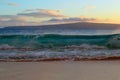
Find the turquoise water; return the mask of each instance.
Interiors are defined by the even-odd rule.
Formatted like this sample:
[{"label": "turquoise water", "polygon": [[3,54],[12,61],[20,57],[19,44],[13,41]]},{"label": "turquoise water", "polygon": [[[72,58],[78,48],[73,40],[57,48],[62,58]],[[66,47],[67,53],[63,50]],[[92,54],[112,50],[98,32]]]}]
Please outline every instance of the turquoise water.
[{"label": "turquoise water", "polygon": [[61,58],[66,57],[70,58],[75,57],[91,57],[110,56],[120,56],[120,34],[109,34],[113,31],[111,30],[102,30],[90,29],[84,30],[86,29],[70,28],[69,27],[63,28],[48,28],[45,27],[41,28],[37,28],[39,29],[31,28],[33,29],[26,28],[28,29],[21,28],[23,29],[15,28],[14,29],[10,28],[0,29],[0,59],[7,59],[11,57],[21,57],[33,59],[34,58]]},{"label": "turquoise water", "polygon": [[103,46],[110,49],[119,49],[120,47],[120,36],[119,34],[109,35],[88,35],[90,36],[86,35],[59,35],[51,34],[48,34],[44,35],[1,35],[0,37],[0,41],[1,49],[3,49],[5,45],[6,45],[10,46],[5,49],[11,48],[18,49],[24,48],[28,48],[32,50],[47,49],[62,48],[70,46],[79,46],[83,44],[92,45]]}]

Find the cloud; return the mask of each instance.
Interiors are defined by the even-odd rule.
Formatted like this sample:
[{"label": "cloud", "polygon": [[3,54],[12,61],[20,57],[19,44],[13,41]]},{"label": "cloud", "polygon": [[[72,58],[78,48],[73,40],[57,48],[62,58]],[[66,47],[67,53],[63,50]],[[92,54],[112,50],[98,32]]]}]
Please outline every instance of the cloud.
[{"label": "cloud", "polygon": [[66,23],[81,22],[89,22],[92,21],[90,22],[95,21],[97,20],[94,18],[84,18],[76,17],[62,18],[52,18],[52,17],[49,19],[45,20],[41,20],[41,18],[39,18],[28,16],[14,15],[4,15],[0,16],[0,26],[18,26],[33,25],[43,25],[58,24]]},{"label": "cloud", "polygon": [[61,15],[61,10],[56,10],[42,9],[35,9],[31,10],[33,9],[27,9],[29,10],[25,10],[25,12],[17,14],[19,15],[28,16],[35,17],[44,18],[57,17],[68,17],[66,16],[62,14]]},{"label": "cloud", "polygon": [[27,16],[15,15],[1,15],[0,17],[0,21],[17,21],[30,22],[40,22],[42,20],[39,18],[31,17]]},{"label": "cloud", "polygon": [[0,18],[0,21],[9,21],[11,19],[9,18]]},{"label": "cloud", "polygon": [[96,22],[100,19],[94,18],[86,18],[74,17],[70,17],[68,18],[60,18],[62,19],[58,18],[52,18],[48,20],[41,22],[43,24],[49,24],[47,25],[52,24],[60,24],[71,23],[84,22]]},{"label": "cloud", "polygon": [[0,21],[0,27],[15,26],[22,26],[33,25],[37,25],[37,23],[33,22],[29,22],[21,21],[17,20],[19,21],[15,20],[12,20],[8,21]]},{"label": "cloud", "polygon": [[[68,23],[81,22],[101,22],[102,20],[97,18],[83,17],[70,17],[68,18],[69,17],[63,18],[65,17],[61,18],[57,17],[53,18],[55,17],[50,17],[49,19],[45,19],[44,21],[44,18],[42,19],[38,17],[29,16],[21,15],[0,15],[0,27],[11,26],[19,26],[34,25],[43,25],[58,24]],[[105,21],[104,19],[103,21]]]},{"label": "cloud", "polygon": [[55,10],[43,9],[29,9],[24,11],[22,12],[24,13],[20,13],[13,15],[0,15],[0,27],[13,26],[18,26],[33,25],[43,25],[58,24],[67,23],[82,22],[104,22],[109,20],[107,19],[101,19],[89,17],[83,15],[79,17],[69,17],[60,13],[63,11],[59,10]]},{"label": "cloud", "polygon": [[8,6],[17,7],[19,6],[19,4],[13,3],[6,3]]},{"label": "cloud", "polygon": [[37,19],[37,22],[35,17],[35,19],[32,17],[23,16],[13,15],[1,15],[0,18],[0,27],[13,26],[22,26],[33,25],[37,25],[41,22],[39,20],[39,23]]},{"label": "cloud", "polygon": [[63,11],[59,10],[55,10],[43,9],[28,9],[30,10],[26,10],[22,13],[19,13],[15,15],[0,15],[0,21],[3,21],[4,19],[4,21],[9,18],[11,20],[16,20],[30,22],[40,22],[42,20],[50,18],[62,18],[67,16],[64,15],[60,13]]},{"label": "cloud", "polygon": [[27,9],[29,10],[25,10],[23,13],[19,13],[15,15],[0,15],[0,26],[14,26],[15,25],[16,26],[21,25],[19,26],[24,25],[41,25],[44,23],[41,23],[45,20],[47,20],[53,18],[62,18],[67,16],[64,15],[60,13],[63,11],[59,10],[55,10],[43,9]]},{"label": "cloud", "polygon": [[97,7],[94,5],[90,5],[82,7],[82,9],[86,10],[95,9]]},{"label": "cloud", "polygon": [[47,21],[50,22],[66,22],[64,23],[71,22],[87,22],[92,21],[90,22],[95,21],[98,19],[92,18],[85,18],[75,17],[71,17],[69,18],[63,18],[61,19],[53,18]]},{"label": "cloud", "polygon": [[27,25],[44,25],[48,23],[43,24],[45,23],[41,23],[45,20],[47,20],[53,18],[62,18],[67,16],[64,15],[60,13],[63,11],[59,10],[55,10],[43,9],[28,9],[30,10],[26,10],[22,13],[19,13],[15,15],[0,15],[0,27],[7,26],[16,26],[20,25],[18,26]]}]

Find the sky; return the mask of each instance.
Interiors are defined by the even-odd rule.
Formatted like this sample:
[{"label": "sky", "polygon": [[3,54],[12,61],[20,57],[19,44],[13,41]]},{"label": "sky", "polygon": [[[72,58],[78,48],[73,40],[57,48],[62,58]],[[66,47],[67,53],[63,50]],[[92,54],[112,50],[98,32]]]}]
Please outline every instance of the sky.
[{"label": "sky", "polygon": [[120,24],[120,19],[119,21],[120,15],[120,0],[0,0],[0,27],[11,26],[16,26],[33,25],[40,25],[57,24],[67,23],[80,22],[85,22],[102,23],[107,23]]}]

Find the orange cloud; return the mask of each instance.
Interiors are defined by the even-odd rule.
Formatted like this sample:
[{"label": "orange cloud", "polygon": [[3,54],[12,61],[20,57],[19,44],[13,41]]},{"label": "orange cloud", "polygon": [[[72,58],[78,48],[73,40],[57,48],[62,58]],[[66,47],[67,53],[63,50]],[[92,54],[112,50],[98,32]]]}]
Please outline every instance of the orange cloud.
[{"label": "orange cloud", "polygon": [[23,16],[20,16],[16,17],[16,19],[22,21],[26,21],[30,19],[30,17]]},{"label": "orange cloud", "polygon": [[24,25],[42,25],[57,24],[68,23],[81,22],[85,22],[100,23],[119,23],[120,21],[120,20],[114,20],[106,18],[107,19],[101,18],[92,17],[84,15],[80,15],[79,17],[69,17],[65,15],[63,15],[61,10],[57,10],[41,9],[28,9],[30,10],[26,10],[22,13],[19,13],[15,15],[0,15],[0,26],[16,26],[17,24],[17,26],[21,25],[19,26]]},{"label": "orange cloud", "polygon": [[17,14],[19,15],[28,16],[34,17],[45,18],[58,17],[68,17],[60,13],[62,11],[60,10],[56,10],[42,9],[32,9],[34,10],[30,9],[29,10],[25,10],[25,12]]},{"label": "orange cloud", "polygon": [[92,17],[84,15],[80,15],[81,20],[82,19],[87,18],[93,18],[94,20],[95,21],[90,21],[88,22],[100,23],[112,23],[114,21],[112,19],[108,18],[104,18]]},{"label": "orange cloud", "polygon": [[11,19],[9,18],[0,18],[0,21],[9,21]]},{"label": "orange cloud", "polygon": [[25,22],[33,22],[38,23],[36,22],[41,22],[43,20],[40,18],[33,17],[25,16],[15,16],[13,20]]}]

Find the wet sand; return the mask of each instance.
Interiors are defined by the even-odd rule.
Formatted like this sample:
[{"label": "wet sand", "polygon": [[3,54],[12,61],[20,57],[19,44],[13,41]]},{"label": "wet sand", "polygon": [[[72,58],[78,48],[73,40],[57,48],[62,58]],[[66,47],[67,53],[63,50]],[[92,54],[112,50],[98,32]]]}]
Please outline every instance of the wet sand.
[{"label": "wet sand", "polygon": [[120,62],[119,60],[117,61],[63,61],[43,62],[0,62],[0,80],[120,80]]}]

